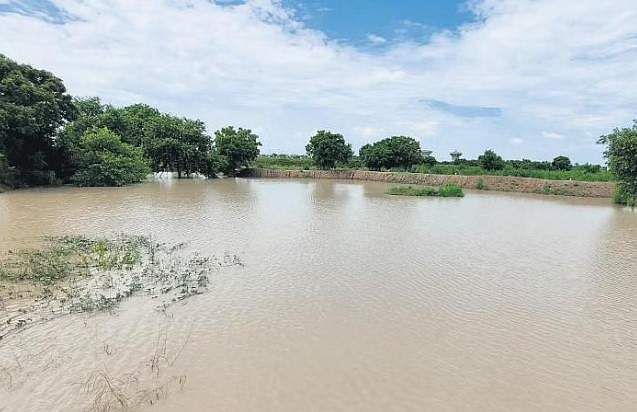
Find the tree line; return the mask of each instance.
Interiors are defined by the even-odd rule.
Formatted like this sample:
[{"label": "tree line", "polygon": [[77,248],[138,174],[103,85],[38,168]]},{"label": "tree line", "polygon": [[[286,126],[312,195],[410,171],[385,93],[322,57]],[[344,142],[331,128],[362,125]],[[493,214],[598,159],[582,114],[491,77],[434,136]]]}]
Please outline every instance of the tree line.
[{"label": "tree line", "polygon": [[145,104],[136,104],[120,108],[102,103],[97,97],[85,98],[73,98],[67,93],[62,80],[48,72],[17,63],[0,54],[0,181],[11,186],[42,185],[57,183],[72,183],[83,186],[118,186],[143,181],[150,172],[175,171],[179,177],[197,174],[213,177],[220,173],[234,176],[258,156],[260,144],[258,136],[249,129],[226,127],[215,132],[214,137],[208,136],[203,121],[170,115]]},{"label": "tree line", "polygon": [[[167,114],[145,104],[116,107],[102,103],[97,97],[74,98],[68,94],[62,80],[49,72],[18,63],[0,54],[0,183],[12,186],[70,183],[85,186],[118,186],[142,181],[151,172],[174,171],[179,177],[197,174],[213,177],[218,174],[235,175],[251,165],[260,153],[260,138],[250,130],[229,126],[214,132],[214,136],[209,136],[202,121]],[[450,152],[451,162],[439,162],[411,136],[392,136],[361,147],[355,160],[352,147],[341,134],[320,129],[309,141],[306,147],[307,155],[318,168],[327,169],[338,167],[364,167],[370,170],[411,170],[415,167],[428,168],[441,163],[454,165],[479,167],[487,171],[498,171],[506,168],[557,171],[568,171],[574,167],[567,156],[558,156],[551,162],[539,162],[528,160],[505,160],[492,150],[487,150],[475,160],[464,159],[459,151]],[[610,170],[618,180],[617,202],[635,205],[637,197],[637,120],[632,127],[615,130],[599,139],[599,143],[606,145],[605,155]],[[600,172],[600,165],[577,165],[589,173]]]}]

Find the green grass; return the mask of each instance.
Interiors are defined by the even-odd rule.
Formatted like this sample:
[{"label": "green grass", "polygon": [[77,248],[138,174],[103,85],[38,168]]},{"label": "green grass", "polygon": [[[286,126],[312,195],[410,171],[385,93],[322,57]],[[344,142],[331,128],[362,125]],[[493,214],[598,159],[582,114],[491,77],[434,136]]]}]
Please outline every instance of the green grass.
[{"label": "green grass", "polygon": [[412,186],[398,186],[390,187],[386,193],[392,195],[427,197],[464,197],[464,192],[459,186],[452,184],[448,184],[438,188],[425,186],[416,187]]},{"label": "green grass", "polygon": [[[615,180],[612,174],[604,168],[584,165],[577,165],[567,171],[526,168],[517,168],[508,164],[503,170],[489,171],[484,169],[478,165],[438,163],[434,165],[418,165],[406,170],[396,169],[391,171],[402,172],[411,172],[431,174],[478,176],[483,175],[525,177],[552,180],[597,181],[606,182]],[[285,170],[314,170],[318,169],[307,155],[295,155],[274,154],[259,156],[254,165],[259,168]],[[347,165],[339,165],[338,169],[353,170],[365,170],[359,159],[355,157]]]},{"label": "green grass", "polygon": [[465,165],[437,164],[432,166],[420,165],[415,167],[412,171],[417,173],[434,174],[476,176],[485,175],[502,176],[525,177],[552,180],[596,181],[608,182],[609,181],[614,181],[612,174],[606,170],[602,170],[595,172],[590,171],[583,167],[575,167],[571,170],[566,171],[535,169],[519,169],[511,167],[506,167],[502,170],[488,171],[479,166]]}]

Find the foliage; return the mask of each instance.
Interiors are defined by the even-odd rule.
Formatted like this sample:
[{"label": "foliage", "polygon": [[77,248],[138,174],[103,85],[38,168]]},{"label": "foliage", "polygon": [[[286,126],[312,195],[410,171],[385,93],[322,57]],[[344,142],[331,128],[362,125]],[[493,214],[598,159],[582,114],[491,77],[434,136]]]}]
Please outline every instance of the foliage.
[{"label": "foliage", "polygon": [[297,155],[275,154],[266,155],[262,154],[256,160],[256,166],[260,168],[273,169],[291,169],[308,170],[314,168],[314,162],[308,155]]},{"label": "foliage", "polygon": [[426,156],[424,156],[422,160],[422,164],[428,166],[434,166],[437,162],[436,158],[434,156],[430,155]]},{"label": "foliage", "polygon": [[214,144],[216,154],[225,158],[222,171],[228,175],[234,175],[242,169],[247,167],[259,156],[261,143],[259,141],[259,135],[253,134],[250,129],[236,128],[229,126],[215,132],[215,137]]},{"label": "foliage", "polygon": [[618,191],[615,198],[617,202],[630,205],[637,203],[637,119],[632,127],[619,129],[618,127],[610,134],[600,137],[599,143],[607,145],[604,154],[608,161],[609,168],[618,181]]},{"label": "foliage", "polygon": [[410,137],[402,136],[394,136],[374,143],[363,146],[359,151],[362,162],[370,169],[375,170],[398,168],[408,169],[412,166],[423,162],[423,158],[419,142]]},{"label": "foliage", "polygon": [[56,129],[73,117],[73,106],[62,81],[49,72],[17,63],[0,54],[0,152],[4,153],[9,167],[14,168],[16,184],[48,184],[55,181],[56,157],[53,148],[53,137]]},{"label": "foliage", "polygon": [[568,157],[564,156],[559,156],[555,157],[552,163],[553,168],[557,170],[571,170],[572,168],[571,160]]},{"label": "foliage", "polygon": [[524,177],[553,180],[599,181],[613,181],[615,177],[609,172],[604,170],[592,171],[586,166],[574,166],[572,170],[568,171],[561,171],[548,169],[530,168],[517,168],[512,166],[510,162],[520,162],[518,161],[506,161],[504,169],[489,171],[479,166],[473,166],[465,164],[439,163],[433,166],[418,165],[413,171],[420,173],[452,175],[464,175],[468,176],[487,175]]},{"label": "foliage", "polygon": [[464,192],[459,186],[452,184],[447,184],[438,188],[425,186],[421,187],[405,186],[397,186],[389,188],[387,194],[393,195],[414,196],[424,197],[425,196],[450,197],[464,197]]},{"label": "foliage", "polygon": [[320,169],[332,169],[338,164],[345,164],[352,158],[353,152],[350,144],[346,143],[343,135],[323,130],[319,130],[315,135],[310,138],[309,142],[306,146],[306,150],[307,154]]},{"label": "foliage", "polygon": [[211,168],[214,163],[210,161],[212,144],[209,136],[205,132],[205,126],[203,122],[161,113],[156,109],[144,104],[137,104],[121,108],[101,104],[98,98],[75,99],[73,103],[78,114],[77,119],[66,126],[60,133],[56,143],[61,153],[62,175],[67,178],[76,171],[78,165],[74,163],[74,158],[70,153],[87,131],[105,127],[122,137],[123,142],[143,149],[144,155],[149,159],[153,172],[172,171],[177,172],[178,176],[200,173],[213,177],[217,171]]},{"label": "foliage", "polygon": [[143,155],[142,150],[123,142],[118,135],[106,128],[102,128],[86,132],[74,150],[76,156],[78,168],[71,178],[72,182],[80,186],[121,186],[142,181],[151,172],[147,161]]},{"label": "foliage", "polygon": [[504,168],[505,164],[501,156],[497,155],[493,150],[486,150],[483,155],[478,156],[478,160],[483,169],[490,171],[497,170],[501,170]]}]

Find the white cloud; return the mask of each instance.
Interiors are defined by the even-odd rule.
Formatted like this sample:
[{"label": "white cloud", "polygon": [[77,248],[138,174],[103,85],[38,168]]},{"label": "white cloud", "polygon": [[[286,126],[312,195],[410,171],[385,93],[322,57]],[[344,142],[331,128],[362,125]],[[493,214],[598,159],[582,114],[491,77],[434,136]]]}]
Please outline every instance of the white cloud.
[{"label": "white cloud", "polygon": [[[341,132],[357,147],[372,139],[371,129],[387,135],[414,135],[441,157],[456,147],[471,157],[490,147],[506,156],[519,155],[508,136],[524,140],[525,157],[550,159],[559,151],[580,162],[601,160],[601,148],[594,145],[596,137],[619,125],[630,124],[635,115],[637,82],[637,4],[632,0],[476,0],[470,3],[480,19],[456,32],[436,32],[427,43],[401,42],[373,54],[329,39],[323,33],[309,29],[277,0],[250,0],[244,5],[224,6],[205,0],[166,0],[154,2],[54,0],[55,4],[78,18],[63,25],[15,14],[0,14],[0,51],[18,61],[49,69],[64,79],[71,93],[78,95],[98,95],[117,105],[145,101],[164,110],[206,121],[211,131],[229,123],[260,130],[266,151],[302,152],[308,136],[320,127]],[[501,117],[465,117],[427,107],[425,99],[465,106],[499,108]],[[586,141],[554,138],[543,135],[582,137]]]},{"label": "white cloud", "polygon": [[523,139],[519,138],[512,138],[508,141],[513,144],[515,145],[519,145],[523,143],[524,141]]},{"label": "white cloud", "polygon": [[563,135],[558,133],[552,132],[548,132],[544,131],[543,133],[542,131],[542,136],[548,139],[557,140],[562,140],[566,137]]},{"label": "white cloud", "polygon": [[370,43],[378,45],[387,43],[387,39],[381,36],[373,34],[369,34],[368,33],[367,38]]}]

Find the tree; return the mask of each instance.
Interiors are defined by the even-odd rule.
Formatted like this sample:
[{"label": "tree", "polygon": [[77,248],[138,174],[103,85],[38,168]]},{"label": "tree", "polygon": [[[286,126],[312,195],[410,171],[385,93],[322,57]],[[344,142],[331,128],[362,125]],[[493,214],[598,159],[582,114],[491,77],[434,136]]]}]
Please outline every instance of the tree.
[{"label": "tree", "polygon": [[617,191],[615,199],[618,203],[628,204],[633,206],[637,205],[637,119],[631,128],[617,128],[610,134],[600,137],[598,143],[607,145],[604,155],[608,161],[609,169],[618,180]]},{"label": "tree", "polygon": [[47,71],[39,70],[27,65],[21,65],[0,54],[0,152],[4,153],[8,166],[15,170],[17,184],[48,184],[55,179],[56,159],[53,143],[54,133],[60,126],[73,117],[73,107],[62,80]]},{"label": "tree", "polygon": [[553,159],[552,166],[554,169],[564,171],[573,169],[572,168],[572,166],[571,162],[569,158],[565,156],[558,156]]},{"label": "tree", "polygon": [[493,150],[486,150],[483,155],[478,156],[478,160],[482,168],[489,171],[500,170],[504,168],[505,164],[501,156],[497,155]]},{"label": "tree", "polygon": [[437,161],[435,157],[431,155],[426,155],[428,156],[424,156],[423,159],[422,163],[427,166],[432,166],[436,165]]},{"label": "tree", "polygon": [[458,163],[460,162],[460,159],[462,155],[462,153],[456,150],[454,150],[454,151],[450,153],[451,159],[452,157],[452,162],[457,164]]},{"label": "tree", "polygon": [[78,146],[75,150],[78,168],[71,178],[72,183],[81,186],[120,186],[143,181],[150,172],[150,168],[147,160],[144,156],[142,150],[123,142],[120,136],[106,128],[102,128],[86,132],[79,142]]},{"label": "tree", "polygon": [[200,172],[210,176],[210,168],[209,157],[211,153],[211,141],[209,136],[205,134],[205,126],[202,121],[176,117],[164,114],[145,125],[143,132],[142,145],[146,154],[151,161],[154,172],[165,171],[176,171],[180,179],[184,173],[187,177],[193,173]]},{"label": "tree", "polygon": [[398,167],[406,169],[412,166],[423,162],[423,156],[421,151],[419,142],[410,137],[402,136],[395,136],[378,141],[371,145],[366,145],[361,148],[359,153],[362,161],[369,169],[374,170],[389,169]]},{"label": "tree", "polygon": [[116,108],[109,105],[103,105],[98,98],[84,98],[73,101],[77,115],[76,120],[67,124],[59,134],[56,143],[61,154],[61,175],[67,179],[77,168],[74,164],[74,156],[70,153],[87,131],[104,127],[119,135],[125,143],[142,148],[146,157],[150,159],[153,171],[157,172],[166,171],[177,172],[179,178],[198,172],[213,177],[216,171],[210,169],[216,162],[210,162],[212,145],[211,139],[205,132],[205,125],[200,121],[163,114],[156,109],[144,104],[137,104],[121,108]]},{"label": "tree", "polygon": [[346,143],[342,135],[323,130],[319,130],[315,135],[310,138],[309,142],[306,146],[306,151],[308,155],[319,168],[324,169],[331,169],[335,167],[337,163],[347,163],[353,155],[351,145]]},{"label": "tree", "polygon": [[259,146],[261,146],[258,135],[252,133],[251,129],[246,129],[240,128],[236,129],[231,125],[215,132],[214,146],[215,154],[222,157],[216,160],[224,173],[228,175],[234,175],[242,169],[248,167],[250,163],[256,159],[260,152]]}]

